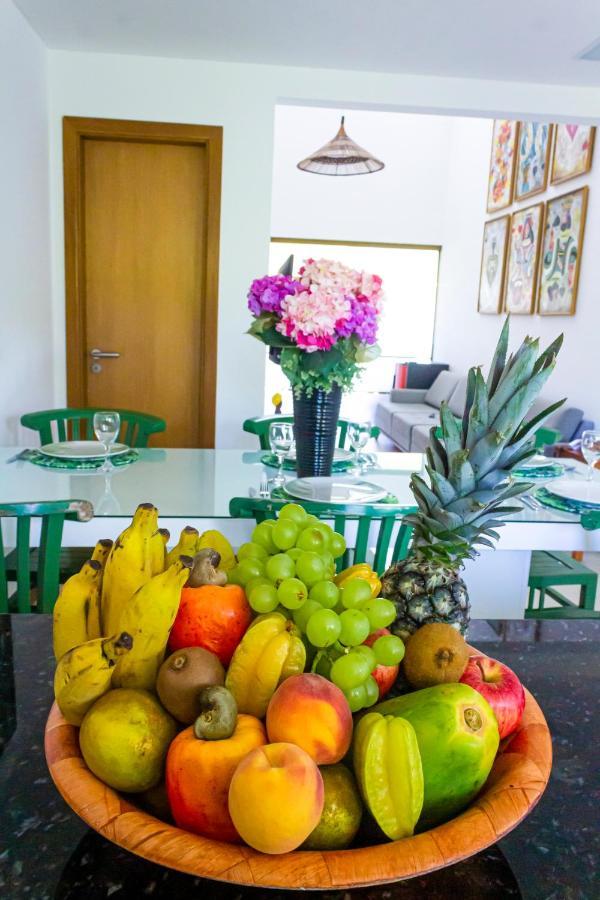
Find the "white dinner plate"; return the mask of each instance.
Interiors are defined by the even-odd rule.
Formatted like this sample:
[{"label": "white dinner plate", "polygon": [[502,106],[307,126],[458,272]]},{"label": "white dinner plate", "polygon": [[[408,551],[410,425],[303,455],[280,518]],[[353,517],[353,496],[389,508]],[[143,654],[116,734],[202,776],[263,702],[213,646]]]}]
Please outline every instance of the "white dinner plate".
[{"label": "white dinner plate", "polygon": [[[69,441],[52,443],[45,445],[40,448],[40,452],[49,457],[64,458],[78,460],[103,458],[105,455],[103,447],[98,441],[86,440]],[[128,452],[130,448],[124,444],[114,443],[110,449],[109,455],[112,457],[121,455]]]},{"label": "white dinner plate", "polygon": [[587,505],[600,507],[600,482],[592,481],[589,482],[581,479],[568,479],[564,478],[556,481],[546,488],[549,492],[563,498]]},{"label": "white dinner plate", "polygon": [[290,496],[300,499],[331,504],[339,504],[374,503],[388,495],[388,490],[379,485],[358,478],[348,477],[331,476],[329,477],[310,477],[295,479],[286,483],[285,490]]},{"label": "white dinner plate", "polygon": [[556,459],[544,456],[543,454],[536,454],[517,466],[518,470],[523,470],[529,468],[535,469],[536,468],[548,466],[554,464]]}]

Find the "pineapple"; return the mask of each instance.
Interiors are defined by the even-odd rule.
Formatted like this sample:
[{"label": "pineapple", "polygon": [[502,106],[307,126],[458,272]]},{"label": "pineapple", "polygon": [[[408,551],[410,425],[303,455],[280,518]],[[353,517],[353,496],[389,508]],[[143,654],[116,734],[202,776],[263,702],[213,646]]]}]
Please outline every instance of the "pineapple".
[{"label": "pineapple", "polygon": [[499,535],[495,529],[503,524],[502,517],[522,509],[506,502],[528,489],[531,485],[511,482],[509,478],[512,469],[534,454],[534,432],[565,400],[557,402],[527,422],[525,417],[553,369],[562,341],[562,335],[540,354],[538,341],[527,337],[517,352],[506,361],[510,322],[506,319],[486,382],[479,367],[469,370],[466,402],[462,421],[458,422],[444,403],[441,408],[441,440],[433,427],[426,453],[428,481],[414,473],[410,484],[419,510],[403,519],[414,528],[412,547],[406,559],[392,565],[382,577],[382,596],[392,600],[397,608],[397,618],[391,629],[401,637],[407,637],[421,625],[432,622],[447,622],[466,635],[470,606],[466,585],[459,575],[464,560],[477,556],[476,544],[492,548]]}]

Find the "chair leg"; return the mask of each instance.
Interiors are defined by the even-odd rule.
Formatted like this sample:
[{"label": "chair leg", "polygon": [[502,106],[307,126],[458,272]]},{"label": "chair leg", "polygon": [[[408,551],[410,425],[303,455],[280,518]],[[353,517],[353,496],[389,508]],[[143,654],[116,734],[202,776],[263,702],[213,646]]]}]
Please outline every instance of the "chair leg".
[{"label": "chair leg", "polygon": [[535,588],[530,588],[529,593],[528,604],[527,608],[530,609],[534,609],[535,607]]},{"label": "chair leg", "polygon": [[543,608],[544,610],[544,604],[546,593],[546,589],[544,588],[540,588],[539,591],[539,602],[538,609],[542,610]]}]

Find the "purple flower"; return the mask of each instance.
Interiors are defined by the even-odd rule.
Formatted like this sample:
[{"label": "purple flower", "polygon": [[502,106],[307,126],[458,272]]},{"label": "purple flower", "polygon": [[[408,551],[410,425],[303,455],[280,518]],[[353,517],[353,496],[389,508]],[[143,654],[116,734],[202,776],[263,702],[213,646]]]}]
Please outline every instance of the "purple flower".
[{"label": "purple flower", "polygon": [[280,317],[282,311],[281,302],[288,295],[297,293],[302,288],[299,282],[286,275],[277,275],[273,276],[267,276],[253,281],[247,296],[248,300],[248,307],[253,315],[257,317],[262,313],[274,313]]},{"label": "purple flower", "polygon": [[377,337],[377,311],[369,302],[367,298],[361,295],[357,297],[350,295],[346,296],[351,306],[348,318],[340,320],[336,323],[336,331],[340,337],[349,337],[354,333],[362,343],[375,344]]}]

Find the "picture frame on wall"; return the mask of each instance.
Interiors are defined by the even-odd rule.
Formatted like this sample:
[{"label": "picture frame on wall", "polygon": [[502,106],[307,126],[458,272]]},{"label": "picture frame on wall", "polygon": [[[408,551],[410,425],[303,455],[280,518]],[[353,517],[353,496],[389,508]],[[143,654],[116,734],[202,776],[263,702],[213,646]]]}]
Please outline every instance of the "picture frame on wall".
[{"label": "picture frame on wall", "polygon": [[519,122],[510,120],[501,119],[494,121],[492,136],[492,143],[488,181],[487,212],[492,213],[505,208],[511,204],[513,198],[515,165],[518,147]]},{"label": "picture frame on wall", "polygon": [[518,147],[515,181],[515,200],[521,200],[543,192],[547,187],[551,145],[553,130],[552,124],[541,122],[521,122],[519,126]]},{"label": "picture frame on wall", "polygon": [[595,127],[587,125],[565,124],[556,124],[554,131],[554,143],[551,179],[551,184],[558,184],[587,173],[591,170],[595,138]]},{"label": "picture frame on wall", "polygon": [[570,192],[547,200],[543,231],[542,257],[540,272],[538,311],[540,315],[574,315],[576,307],[584,238],[589,188],[586,186]]},{"label": "picture frame on wall", "polygon": [[509,242],[504,293],[504,311],[514,315],[529,315],[533,313],[536,299],[544,204],[540,203],[514,212],[511,217]]},{"label": "picture frame on wall", "polygon": [[511,216],[508,214],[484,223],[480,274],[477,309],[480,314],[499,314],[502,310],[508,244]]}]

